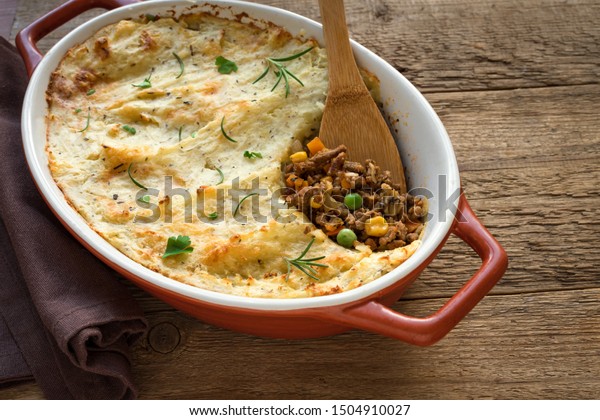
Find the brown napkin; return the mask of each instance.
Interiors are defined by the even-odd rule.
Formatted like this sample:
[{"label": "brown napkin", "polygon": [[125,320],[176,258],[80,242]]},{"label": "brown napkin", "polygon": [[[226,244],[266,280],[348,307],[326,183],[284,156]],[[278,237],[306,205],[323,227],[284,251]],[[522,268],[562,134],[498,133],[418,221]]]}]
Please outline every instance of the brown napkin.
[{"label": "brown napkin", "polygon": [[28,171],[22,150],[20,126],[21,106],[27,82],[26,71],[15,48],[0,37],[0,205],[0,385],[34,377],[48,399],[93,399],[136,398],[137,391],[132,378],[128,347],[145,331],[147,325],[142,312],[125,287],[117,280],[115,275],[71,237],[49,210],[36,189]]}]

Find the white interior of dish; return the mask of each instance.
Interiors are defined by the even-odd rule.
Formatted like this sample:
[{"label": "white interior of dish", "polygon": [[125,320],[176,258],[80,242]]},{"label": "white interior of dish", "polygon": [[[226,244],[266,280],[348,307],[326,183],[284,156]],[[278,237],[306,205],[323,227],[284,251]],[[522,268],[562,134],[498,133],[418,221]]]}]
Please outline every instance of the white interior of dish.
[{"label": "white interior of dish", "polygon": [[[45,151],[46,137],[45,115],[47,107],[45,93],[50,75],[69,48],[87,39],[104,26],[122,19],[136,17],[144,13],[161,14],[168,10],[174,10],[176,16],[189,10],[194,1],[151,1],[124,7],[104,14],[79,27],[66,36],[49,51],[32,76],[24,101],[22,127],[24,146],[27,161],[36,183],[50,205],[63,221],[86,243],[103,256],[133,274],[161,287],[195,299],[222,305],[264,310],[287,310],[343,304],[369,296],[403,278],[432,254],[447,234],[452,224],[458,200],[457,192],[460,187],[458,168],[450,140],[441,122],[429,104],[413,85],[385,61],[357,43],[352,43],[358,65],[377,75],[380,80],[382,97],[386,114],[394,117],[399,147],[408,176],[409,188],[421,187],[428,191],[430,219],[424,233],[422,246],[401,266],[377,280],[353,290],[335,295],[296,299],[275,299],[247,298],[208,291],[180,283],[148,269],[130,259],[118,251],[91,229],[84,220],[67,202],[51,176]],[[223,6],[220,15],[226,17],[245,12],[254,18],[273,22],[288,29],[291,33],[314,37],[323,45],[321,25],[307,18],[279,9],[257,4],[233,1],[213,1],[209,3]],[[193,10],[212,10],[202,0]],[[443,205],[450,196],[449,205]]]}]

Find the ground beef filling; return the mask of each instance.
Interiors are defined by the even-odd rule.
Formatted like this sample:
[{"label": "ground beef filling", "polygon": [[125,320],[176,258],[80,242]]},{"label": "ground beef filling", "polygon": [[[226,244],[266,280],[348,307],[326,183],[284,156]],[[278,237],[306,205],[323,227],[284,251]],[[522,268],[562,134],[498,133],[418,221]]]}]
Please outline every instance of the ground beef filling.
[{"label": "ground beef filling", "polygon": [[426,199],[401,192],[401,187],[391,179],[389,171],[382,171],[373,160],[366,160],[364,164],[347,160],[347,148],[343,144],[333,149],[325,149],[300,162],[286,164],[285,179],[287,187],[285,197],[287,204],[298,208],[319,228],[335,241],[338,233],[343,229],[350,229],[356,234],[357,240],[367,245],[374,251],[389,250],[404,246],[418,239],[424,225],[426,210]]}]

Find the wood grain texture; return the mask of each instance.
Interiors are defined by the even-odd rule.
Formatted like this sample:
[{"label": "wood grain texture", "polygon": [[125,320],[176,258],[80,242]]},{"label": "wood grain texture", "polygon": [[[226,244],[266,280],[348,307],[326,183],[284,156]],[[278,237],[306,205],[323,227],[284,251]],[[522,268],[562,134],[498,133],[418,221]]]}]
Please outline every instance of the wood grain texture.
[{"label": "wood grain texture", "polygon": [[[486,297],[470,315],[439,344],[428,348],[413,347],[390,339],[362,332],[349,332],[338,336],[314,340],[291,341],[256,338],[205,325],[178,313],[158,312],[149,315],[150,329],[168,323],[182,334],[179,343],[169,354],[155,351],[145,336],[135,348],[134,371],[143,399],[382,399],[486,399],[600,399],[600,364],[590,362],[600,356],[599,288],[580,291],[527,293]],[[37,398],[41,395],[32,383],[1,389],[2,398]],[[396,308],[409,312],[424,313],[438,307],[443,301],[439,299],[401,302]]]},{"label": "wood grain texture", "polygon": [[16,14],[17,0],[3,0],[0,3],[0,36],[7,39],[10,37],[14,19]]},{"label": "wood grain texture", "polygon": [[[385,58],[421,89],[442,119],[452,139],[459,164],[464,191],[477,215],[506,248],[510,259],[508,273],[492,291],[443,341],[429,348],[419,348],[360,331],[317,340],[290,341],[260,339],[206,325],[168,307],[124,280],[147,314],[152,328],[134,349],[134,372],[143,398],[373,398],[426,399],[431,398],[600,399],[600,221],[600,84],[600,3],[593,1],[554,1],[346,0],[348,26],[353,37]],[[475,272],[481,261],[462,241],[452,238],[394,309],[417,316],[425,316],[440,307]],[[29,21],[61,1],[20,0],[12,36]],[[316,0],[266,0],[259,3],[279,6],[318,20],[319,12]],[[42,398],[39,388],[31,382],[0,388],[0,398]],[[87,19],[83,17],[46,38],[41,45],[46,49],[71,27]]]},{"label": "wood grain texture", "polygon": [[[595,1],[507,0],[465,0],[461,1],[451,0],[347,0],[346,5],[349,30],[352,37],[387,60],[422,91],[481,90],[597,83],[600,77],[600,27],[597,23],[600,15],[600,3]],[[37,17],[61,3],[61,0],[20,0],[16,20],[11,34],[13,39],[17,32]],[[318,3],[312,0],[261,0],[256,2],[286,9],[320,21]],[[41,49],[47,49],[72,28],[84,22],[99,12],[88,12],[40,41]]]}]

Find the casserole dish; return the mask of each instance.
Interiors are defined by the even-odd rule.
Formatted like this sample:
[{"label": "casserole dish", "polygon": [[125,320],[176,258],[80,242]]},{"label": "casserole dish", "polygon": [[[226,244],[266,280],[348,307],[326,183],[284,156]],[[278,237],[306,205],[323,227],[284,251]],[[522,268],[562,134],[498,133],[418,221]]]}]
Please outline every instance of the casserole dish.
[{"label": "casserole dish", "polygon": [[[221,17],[264,20],[282,26],[295,35],[303,32],[323,44],[321,25],[298,15],[263,5],[233,1],[192,2],[188,1],[158,1],[131,3],[125,0],[71,0],[27,27],[17,37],[17,45],[24,59],[31,78],[24,102],[22,121],[23,144],[30,171],[42,195],[56,216],[77,239],[100,259],[140,287],[176,308],[209,323],[233,330],[262,336],[284,338],[307,338],[331,335],[353,328],[363,329],[419,345],[430,345],[442,338],[482,299],[501,277],[508,265],[505,251],[476,218],[460,189],[458,167],[449,137],[436,114],[421,94],[389,64],[357,43],[352,44],[358,64],[376,75],[380,81],[384,108],[401,140],[398,145],[406,163],[407,180],[414,194],[426,195],[429,202],[429,219],[422,238],[422,245],[410,258],[397,268],[376,280],[355,289],[334,295],[292,299],[251,298],[212,292],[177,282],[132,261],[99,236],[68,203],[49,172],[46,150],[46,92],[51,74],[69,49],[85,40],[106,25],[145,14],[178,16],[189,11],[217,11]],[[437,254],[450,234],[455,234],[472,247],[482,259],[482,266],[447,303],[435,313],[425,318],[416,318],[395,312],[387,307],[395,302]],[[63,38],[43,58],[35,45],[40,38],[76,15],[96,7],[114,9],[85,23]]]}]

